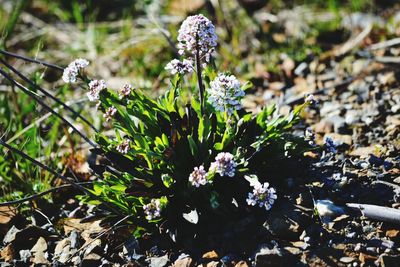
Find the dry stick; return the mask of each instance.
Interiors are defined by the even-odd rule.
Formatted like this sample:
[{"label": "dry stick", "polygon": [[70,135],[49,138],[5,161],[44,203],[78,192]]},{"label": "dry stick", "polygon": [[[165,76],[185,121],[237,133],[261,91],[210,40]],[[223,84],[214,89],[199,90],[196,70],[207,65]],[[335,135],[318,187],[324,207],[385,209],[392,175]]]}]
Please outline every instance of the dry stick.
[{"label": "dry stick", "polygon": [[62,101],[56,97],[49,93],[44,89],[32,81],[27,77],[17,70],[12,66],[5,61],[0,58],[0,62],[2,63],[13,72],[19,76],[20,78],[34,87],[45,95],[49,97],[57,103],[64,107],[66,109],[73,113],[73,114],[79,118],[89,126],[96,132],[98,132],[98,130],[86,119],[80,114],[73,109]]},{"label": "dry stick", "polygon": [[112,211],[119,215],[123,215],[121,213],[109,205],[105,202],[99,197],[83,186],[72,181],[67,177],[57,172],[49,167],[38,161],[16,148],[8,144],[0,138],[0,145],[2,145],[7,148],[13,152],[14,152],[43,169],[58,177],[72,186],[92,196],[103,203],[106,206]]},{"label": "dry stick", "polygon": [[37,96],[27,88],[21,84],[16,81],[8,74],[1,68],[0,69],[0,74],[2,75],[11,82],[11,83],[19,88],[30,96],[51,113],[59,118],[67,124],[77,133],[86,141],[92,146],[95,148],[97,147],[95,143],[88,138],[87,136],[82,133],[71,123],[49,106]]},{"label": "dry stick", "polygon": [[[22,135],[30,129],[35,126],[41,125],[40,124],[40,123],[52,115],[52,113],[48,112],[41,117],[37,119],[15,134],[10,138],[8,139],[7,143],[10,143],[17,139],[18,137]],[[83,101],[83,99],[80,99],[76,100],[66,102],[67,104],[72,103],[78,103]],[[57,107],[53,109],[56,110],[54,111],[58,112],[59,108]]]},{"label": "dry stick", "polygon": [[400,45],[400,38],[396,38],[388,40],[373,44],[367,47],[366,50],[377,50],[382,49],[393,46],[398,45]]},{"label": "dry stick", "polygon": [[354,210],[361,212],[363,216],[364,216],[368,218],[382,221],[387,222],[400,224],[400,210],[392,208],[381,206],[366,204],[351,203],[347,203],[346,206],[351,209]]},{"label": "dry stick", "polygon": [[[7,202],[0,203],[0,207],[5,206],[7,206],[19,204],[29,201],[30,201],[34,199],[39,198],[47,194],[58,191],[62,189],[72,187],[72,185],[70,184],[66,184],[56,187],[50,189],[24,198],[11,201]],[[84,182],[80,183],[75,183],[81,185],[92,184],[92,182]]]},{"label": "dry stick", "polygon": [[344,55],[350,51],[355,47],[359,45],[362,41],[362,40],[368,36],[372,29],[372,25],[371,23],[367,25],[360,34],[344,43],[340,48],[334,51],[334,55],[336,56],[340,56]]},{"label": "dry stick", "polygon": [[86,244],[84,245],[76,251],[70,255],[66,262],[69,262],[74,256],[76,254],[81,251],[92,243],[96,240],[100,238],[107,233],[112,230],[116,228],[119,224],[128,219],[128,218],[134,216],[132,215],[128,215],[126,216],[117,222],[108,229],[104,231],[97,236],[92,240]]},{"label": "dry stick", "polygon": [[[318,91],[313,92],[314,95],[318,95],[323,93],[327,91],[327,90],[334,89],[338,87],[339,87],[350,84],[352,82],[358,78],[359,77],[350,77],[341,82],[328,87],[326,87],[316,90]],[[300,97],[290,98],[284,103],[292,106],[293,105],[302,103],[304,100],[304,96],[300,96]]]},{"label": "dry stick", "polygon": [[26,61],[39,64],[55,69],[63,71],[65,69],[57,65],[53,64],[40,60],[38,60],[30,58],[23,56],[10,52],[0,49],[0,54],[1,54],[17,58]]}]

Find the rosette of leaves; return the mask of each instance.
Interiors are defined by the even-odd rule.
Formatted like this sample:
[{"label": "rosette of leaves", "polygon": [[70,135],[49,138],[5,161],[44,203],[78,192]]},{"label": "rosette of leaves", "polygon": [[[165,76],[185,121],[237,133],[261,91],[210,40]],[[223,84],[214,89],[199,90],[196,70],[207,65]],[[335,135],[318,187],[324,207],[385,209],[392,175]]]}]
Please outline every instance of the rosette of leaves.
[{"label": "rosette of leaves", "polygon": [[[111,122],[115,133],[111,135],[105,133],[96,135],[97,148],[91,150],[102,157],[99,164],[90,166],[99,178],[95,183],[92,192],[96,198],[85,196],[81,199],[97,204],[106,202],[124,214],[130,215],[136,228],[134,235],[139,236],[146,233],[168,232],[174,240],[182,236],[198,236],[202,233],[216,230],[230,222],[256,214],[265,215],[279,197],[280,179],[283,170],[294,170],[290,166],[301,161],[304,152],[313,149],[309,140],[290,134],[293,128],[299,121],[301,112],[311,101],[298,106],[287,116],[278,116],[275,106],[264,107],[257,115],[242,110],[241,101],[245,90],[251,87],[250,82],[241,86],[236,77],[227,73],[220,73],[209,65],[216,43],[215,27],[202,15],[188,17],[183,23],[178,40],[182,49],[186,49],[190,57],[181,61],[175,59],[166,66],[174,75],[169,89],[164,95],[154,100],[140,90],[125,86],[120,93],[107,89],[104,81],[93,80],[89,84],[89,99],[97,102],[107,122]],[[191,89],[197,87],[192,83],[197,81],[198,93],[191,94]],[[193,75],[190,80],[185,75]]]},{"label": "rosette of leaves", "polygon": [[[176,74],[171,81],[170,89],[162,96],[154,100],[138,89],[131,90],[129,95],[122,97],[112,90],[101,90],[100,95],[100,109],[104,112],[112,106],[117,110],[113,118],[114,137],[99,133],[95,138],[100,147],[92,151],[103,157],[102,164],[91,166],[100,178],[94,184],[93,193],[118,208],[122,213],[133,216],[133,221],[136,227],[135,235],[139,236],[145,232],[158,232],[157,226],[175,236],[189,230],[193,234],[199,231],[237,218],[244,217],[253,212],[267,212],[259,208],[248,206],[246,202],[247,195],[251,190],[251,183],[258,179],[260,183],[269,181],[268,172],[276,165],[288,160],[297,161],[301,159],[304,152],[312,148],[303,138],[293,136],[290,132],[293,126],[299,122],[299,114],[308,103],[296,107],[287,117],[277,115],[275,106],[265,107],[262,111],[255,115],[240,109],[229,116],[223,112],[216,112],[211,105],[205,102],[203,111],[198,99],[193,97],[190,103],[183,104],[180,95],[187,90],[183,82],[183,74]],[[207,171],[219,152],[228,152],[234,155],[237,165],[234,177],[222,177],[215,172],[207,176],[208,183],[199,187],[190,184],[188,178],[194,168],[202,165]],[[163,208],[160,217],[148,221],[142,207],[153,199],[160,199]],[[210,67],[204,71],[206,84],[218,75]],[[118,145],[129,139],[129,148],[126,154],[117,150]],[[85,197],[86,202],[99,203],[95,200]],[[242,89],[247,89],[251,84],[245,84]]]}]

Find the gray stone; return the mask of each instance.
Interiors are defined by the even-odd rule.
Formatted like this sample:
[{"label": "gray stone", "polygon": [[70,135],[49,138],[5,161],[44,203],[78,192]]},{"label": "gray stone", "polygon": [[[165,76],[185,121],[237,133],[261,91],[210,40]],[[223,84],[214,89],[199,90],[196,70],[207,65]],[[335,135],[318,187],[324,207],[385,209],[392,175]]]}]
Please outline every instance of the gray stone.
[{"label": "gray stone", "polygon": [[286,251],[275,246],[274,248],[270,249],[266,247],[261,249],[256,255],[255,260],[255,266],[258,267],[262,267],[269,266],[271,267],[290,266],[294,263],[295,257],[293,254],[289,253]]},{"label": "gray stone", "polygon": [[76,230],[72,230],[74,231],[71,231],[69,239],[70,239],[71,248],[77,248],[79,246],[78,233]]},{"label": "gray stone", "polygon": [[94,253],[92,253],[85,256],[82,261],[82,266],[100,266],[101,262],[101,257],[98,255]]},{"label": "gray stone", "polygon": [[149,266],[152,267],[163,267],[168,265],[169,261],[168,255],[166,253],[166,255],[159,257],[152,257],[148,259],[149,261]]},{"label": "gray stone", "polygon": [[6,234],[3,240],[3,243],[6,244],[10,243],[15,240],[16,234],[21,231],[22,230],[20,230],[13,225]]},{"label": "gray stone", "polygon": [[32,255],[30,251],[31,250],[20,250],[19,253],[21,261],[25,262],[25,263],[29,262],[29,260]]}]

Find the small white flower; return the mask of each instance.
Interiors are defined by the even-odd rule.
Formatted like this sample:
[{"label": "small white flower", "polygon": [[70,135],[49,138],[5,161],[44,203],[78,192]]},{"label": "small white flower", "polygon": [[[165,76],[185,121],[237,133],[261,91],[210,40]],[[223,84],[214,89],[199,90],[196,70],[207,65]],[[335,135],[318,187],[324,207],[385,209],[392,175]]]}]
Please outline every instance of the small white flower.
[{"label": "small white flower", "polygon": [[129,84],[125,84],[124,86],[119,93],[121,99],[122,98],[130,95],[132,90],[132,86]]},{"label": "small white flower", "polygon": [[210,171],[218,173],[221,176],[226,176],[233,177],[235,174],[237,164],[234,160],[234,156],[230,153],[226,152],[221,152],[216,156],[215,160],[216,161],[211,163],[210,167]]},{"label": "small white flower", "polygon": [[189,181],[193,186],[198,187],[201,185],[205,185],[207,182],[207,173],[204,169],[203,165],[199,166],[201,167],[195,167],[193,171],[190,175],[189,177]]},{"label": "small white flower", "polygon": [[95,101],[99,99],[99,95],[100,91],[107,88],[107,86],[104,80],[92,80],[89,84],[89,91],[87,94],[89,101]]},{"label": "small white flower", "polygon": [[215,28],[211,21],[204,16],[200,14],[198,15],[190,16],[185,19],[182,24],[179,30],[178,38],[178,42],[179,54],[183,55],[186,52],[194,56],[198,53],[201,58],[207,62],[209,62],[210,56],[214,49],[217,45],[217,36],[215,32]]},{"label": "small white flower", "polygon": [[88,61],[85,59],[79,58],[70,63],[64,70],[62,78],[66,83],[72,83],[76,82],[77,78],[78,74],[79,76],[79,71],[85,68],[89,65],[89,61]]},{"label": "small white flower", "polygon": [[259,183],[254,186],[253,189],[252,193],[248,193],[248,197],[246,200],[248,205],[253,206],[265,207],[266,210],[272,209],[271,208],[277,198],[276,192],[274,188],[267,188],[269,187],[269,183],[265,183],[263,184]]},{"label": "small white flower", "polygon": [[118,145],[117,144],[116,150],[121,153],[123,154],[127,154],[130,148],[130,142],[132,142],[128,139],[125,140]]},{"label": "small white flower", "polygon": [[165,68],[167,70],[169,70],[172,75],[173,75],[177,73],[181,74],[190,73],[193,71],[193,66],[192,61],[185,59],[182,62],[177,59],[174,59],[168,63]]},{"label": "small white flower", "polygon": [[150,203],[143,206],[143,209],[146,215],[146,219],[150,221],[158,218],[161,216],[161,212],[162,208],[161,203],[159,199],[152,199]]},{"label": "small white flower", "polygon": [[241,88],[240,83],[234,75],[227,75],[220,73],[214,80],[210,82],[210,87],[207,91],[209,96],[208,97],[208,102],[218,111],[225,111],[229,114],[233,114],[234,110],[238,110],[242,108],[241,104],[241,100],[245,94]]},{"label": "small white flower", "polygon": [[112,107],[109,107],[106,111],[104,115],[103,113],[103,117],[104,117],[106,121],[110,121],[113,117],[116,114],[117,110],[113,105]]}]

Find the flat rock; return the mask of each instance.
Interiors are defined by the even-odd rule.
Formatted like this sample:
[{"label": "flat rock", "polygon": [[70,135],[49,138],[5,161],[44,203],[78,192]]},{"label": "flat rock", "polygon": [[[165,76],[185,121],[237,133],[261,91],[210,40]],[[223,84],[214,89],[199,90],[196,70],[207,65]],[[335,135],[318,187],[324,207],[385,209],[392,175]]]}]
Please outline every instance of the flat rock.
[{"label": "flat rock", "polygon": [[98,256],[100,255],[93,253],[91,253],[85,256],[84,257],[82,261],[82,266],[100,266],[101,262],[101,256]]},{"label": "flat rock", "polygon": [[186,258],[177,259],[172,266],[175,267],[192,267],[193,265],[193,261],[191,257],[184,257]]},{"label": "flat rock", "polygon": [[357,259],[350,257],[342,257],[341,259],[340,257],[340,262],[348,264],[349,263],[351,263],[355,261]]},{"label": "flat rock", "polygon": [[249,266],[246,261],[242,261],[244,260],[240,261],[237,263],[236,263],[235,267],[248,267]]},{"label": "flat rock", "polygon": [[39,237],[38,241],[36,243],[32,248],[30,251],[33,253],[38,252],[43,252],[47,251],[48,246],[46,241],[43,237]]},{"label": "flat rock", "polygon": [[6,234],[3,240],[3,243],[6,244],[13,242],[15,240],[17,233],[21,232],[21,230],[20,230],[13,225]]},{"label": "flat rock", "polygon": [[294,261],[295,257],[291,254],[288,253],[284,250],[277,247],[275,247],[271,249],[267,248],[263,248],[256,254],[255,261],[255,267],[274,266],[291,266],[291,265]]},{"label": "flat rock", "polygon": [[168,255],[166,253],[166,255],[159,257],[153,257],[149,258],[149,266],[152,267],[163,267],[168,265],[169,261]]},{"label": "flat rock", "polygon": [[51,263],[47,260],[46,255],[44,252],[38,251],[40,252],[35,252],[34,255],[32,262],[37,265],[48,265]]},{"label": "flat rock", "polygon": [[19,252],[20,258],[23,262],[28,263],[30,258],[32,255],[30,251],[31,250],[20,250]]},{"label": "flat rock", "polygon": [[219,257],[216,251],[212,250],[214,251],[210,251],[203,254],[202,258],[205,259],[218,259]]},{"label": "flat rock", "polygon": [[7,262],[11,262],[15,257],[15,250],[12,244],[8,244],[7,246],[3,248],[0,252],[0,257],[3,261]]}]

